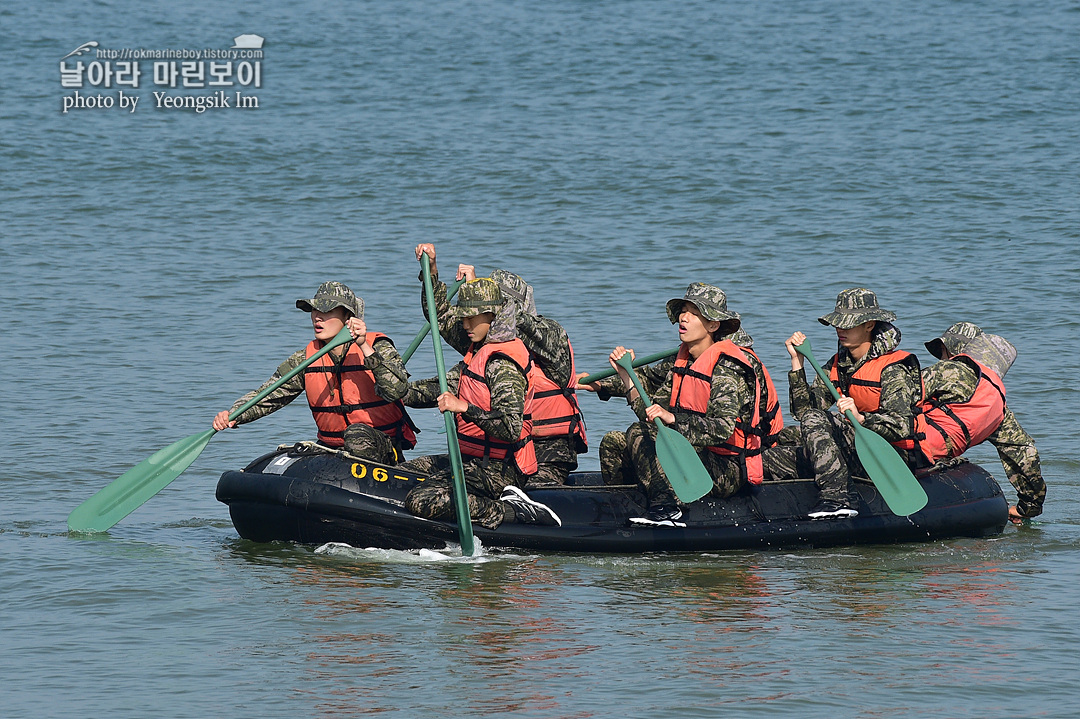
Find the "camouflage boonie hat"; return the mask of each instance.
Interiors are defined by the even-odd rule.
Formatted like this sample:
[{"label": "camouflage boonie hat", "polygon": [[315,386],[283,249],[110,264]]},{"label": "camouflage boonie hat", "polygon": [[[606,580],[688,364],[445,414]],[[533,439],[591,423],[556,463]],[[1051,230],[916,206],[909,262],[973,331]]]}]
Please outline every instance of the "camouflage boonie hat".
[{"label": "camouflage boonie hat", "polygon": [[753,338],[740,327],[740,328],[733,333],[724,337],[723,339],[728,340],[741,347],[746,348],[753,348]]},{"label": "camouflage boonie hat", "polygon": [[741,319],[738,314],[727,309],[726,295],[720,288],[707,284],[694,282],[689,285],[683,297],[669,300],[666,304],[667,315],[672,324],[677,324],[684,302],[690,302],[696,306],[705,320],[712,321],[719,321],[721,325],[718,331],[722,335],[729,335],[737,331],[741,325]]},{"label": "camouflage boonie hat", "polygon": [[491,279],[497,283],[504,298],[514,302],[519,310],[533,316],[538,315],[533,295],[533,288],[521,277],[508,271],[500,269],[496,269],[491,272]]},{"label": "camouflage boonie hat", "polygon": [[880,308],[875,293],[865,288],[852,288],[839,293],[837,297],[835,307],[833,312],[819,318],[819,322],[824,325],[830,325],[837,329],[850,329],[869,321],[882,321],[891,323],[896,320],[896,315],[892,312]]},{"label": "camouflage boonie hat", "polygon": [[981,328],[970,322],[958,322],[949,327],[941,336],[923,344],[929,352],[938,359],[944,359],[946,349],[950,355],[959,353],[969,341],[983,334]]},{"label": "camouflage boonie hat", "polygon": [[968,341],[962,348],[962,353],[971,357],[990,368],[1003,378],[1015,360],[1018,352],[1015,347],[1002,337],[988,333],[983,333]]},{"label": "camouflage boonie hat", "polygon": [[465,283],[460,287],[457,297],[457,302],[452,311],[453,316],[459,319],[478,315],[485,312],[498,313],[505,303],[498,284],[490,278],[478,278]]},{"label": "camouflage boonie hat", "polygon": [[343,283],[334,281],[329,281],[321,284],[312,299],[296,299],[296,307],[306,312],[316,311],[328,312],[337,307],[342,307],[359,319],[363,319],[364,311],[364,303],[362,299],[357,297],[353,291]]}]

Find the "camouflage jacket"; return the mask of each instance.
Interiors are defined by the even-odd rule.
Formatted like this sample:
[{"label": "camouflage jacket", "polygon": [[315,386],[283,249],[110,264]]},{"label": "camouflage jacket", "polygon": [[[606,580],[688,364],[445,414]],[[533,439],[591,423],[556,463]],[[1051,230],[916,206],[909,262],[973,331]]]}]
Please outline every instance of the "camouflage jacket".
[{"label": "camouflage jacket", "polygon": [[[491,437],[508,442],[515,442],[520,436],[524,419],[524,410],[528,387],[527,379],[515,363],[504,357],[495,356],[490,359],[485,368],[484,376],[491,393],[491,410],[485,411],[471,404],[463,415],[476,424]],[[409,407],[435,407],[440,392],[438,377],[411,382],[403,401]],[[464,362],[460,362],[447,371],[446,376],[449,392],[457,393]]]},{"label": "camouflage jacket", "polygon": [[[373,344],[374,354],[365,359],[364,366],[373,372],[376,384],[376,393],[388,402],[402,399],[408,389],[408,374],[394,345],[389,339],[378,339]],[[238,425],[250,422],[272,413],[290,403],[304,391],[304,373],[300,372],[245,412],[236,419]],[[290,355],[260,387],[246,394],[235,402],[229,413],[234,411],[306,360],[306,347]],[[351,344],[342,345],[342,352],[337,356],[335,351],[330,352],[331,359],[339,366]]]},{"label": "camouflage jacket", "polygon": [[[567,333],[559,323],[551,319],[519,312],[516,317],[518,336],[546,376],[561,386],[569,384],[573,369],[572,357]],[[444,340],[463,356],[472,344],[459,321],[450,314],[450,303],[447,297],[447,286],[433,274],[433,288],[440,333]],[[541,463],[559,462],[577,464],[577,452],[573,440],[568,437],[557,436],[541,438],[534,441],[537,460]],[[421,302],[425,318],[427,314],[426,293],[422,292]]]},{"label": "camouflage jacket", "polygon": [[[890,442],[911,438],[915,407],[922,397],[919,372],[905,364],[893,364],[882,372],[880,406],[876,412],[864,413],[863,426],[877,433]],[[832,394],[820,378],[815,378],[813,385],[807,385],[805,369],[788,373],[791,414],[799,421],[808,409],[827,410],[835,404]],[[843,387],[863,363],[893,350],[899,345],[900,331],[888,323],[878,323],[885,325],[885,329],[874,333],[870,349],[857,363],[847,349],[838,346],[837,369]]]},{"label": "camouflage jacket", "polygon": [[[1008,479],[1016,490],[1018,498],[1017,511],[1025,517],[1033,517],[1041,514],[1047,488],[1042,476],[1039,456],[1032,439],[1021,426],[1007,406],[1004,417],[1000,425],[987,439],[996,449]],[[922,374],[927,398],[933,397],[944,403],[966,402],[973,396],[978,383],[978,377],[970,367],[961,361],[943,360],[924,370]]]},{"label": "camouflage jacket", "polygon": [[[749,383],[744,366],[722,356],[713,369],[708,409],[704,416],[682,411],[673,411],[675,418],[674,428],[696,447],[701,448],[720,445],[731,437],[737,421],[741,419],[747,423],[752,419],[754,387]],[[654,403],[666,408],[670,405],[675,357],[635,369],[636,373],[644,389]],[[628,396],[630,392],[624,392],[621,379],[617,375],[598,382],[598,396],[602,401],[614,396]],[[646,420],[644,403],[639,396],[629,404],[641,420]]]}]

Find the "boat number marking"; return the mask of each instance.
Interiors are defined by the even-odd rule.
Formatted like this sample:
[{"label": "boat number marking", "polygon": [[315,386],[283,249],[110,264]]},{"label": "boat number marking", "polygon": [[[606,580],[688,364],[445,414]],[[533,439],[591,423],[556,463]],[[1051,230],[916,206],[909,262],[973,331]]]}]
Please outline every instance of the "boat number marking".
[{"label": "boat number marking", "polygon": [[[358,463],[353,463],[351,467],[351,475],[358,479],[364,479],[367,475],[368,466]],[[371,477],[374,481],[381,482],[386,482],[390,476],[385,468],[377,467],[372,469]],[[402,481],[409,481],[410,477],[394,474],[392,478]],[[423,481],[423,478],[417,478],[417,481]]]}]

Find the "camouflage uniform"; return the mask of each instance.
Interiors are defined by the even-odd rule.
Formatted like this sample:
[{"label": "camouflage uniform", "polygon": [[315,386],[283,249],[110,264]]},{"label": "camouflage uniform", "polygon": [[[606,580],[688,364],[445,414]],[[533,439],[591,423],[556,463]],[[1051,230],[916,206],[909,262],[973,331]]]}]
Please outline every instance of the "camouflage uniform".
[{"label": "camouflage uniform", "polygon": [[[528,387],[527,379],[515,362],[495,355],[488,362],[483,373],[491,394],[491,411],[485,411],[471,404],[464,415],[493,438],[514,443],[521,434]],[[501,460],[462,456],[463,468],[471,519],[482,526],[493,530],[504,521],[514,521],[514,510],[498,499],[507,485],[523,487],[529,477],[520,472],[511,457]],[[455,516],[450,490],[451,470],[448,455],[418,457],[405,463],[402,467],[430,476],[407,495],[404,505],[411,513],[433,519],[450,520]],[[442,390],[436,377],[410,383],[403,401],[408,407],[435,407]],[[471,346],[459,320],[465,313],[478,314],[479,308],[462,308],[461,302],[476,301],[470,284],[463,286],[459,296],[459,306],[446,315],[456,323],[458,331],[450,334],[466,338],[465,351]],[[513,325],[508,326],[497,317],[485,340],[502,341],[512,338]],[[464,362],[460,362],[446,372],[448,391],[457,394]],[[493,282],[479,283],[478,292],[495,286],[492,301],[502,307],[501,296]],[[445,285],[442,285],[442,298],[445,302]]]},{"label": "camouflage uniform", "polygon": [[[1023,517],[1035,517],[1042,513],[1046,488],[1041,472],[1040,459],[1032,438],[1022,427],[1010,409],[1006,406],[1003,421],[987,439],[996,449],[1008,479],[1017,491],[1017,510]],[[968,354],[992,369],[1003,378],[1016,356],[1015,348],[1000,336],[983,333],[981,329],[969,323],[959,323],[952,326],[940,337],[925,343],[928,350],[937,357],[961,353]],[[961,361],[949,359],[942,360],[922,372],[926,396],[947,403],[967,402],[972,396],[978,384],[978,377],[970,366]]]},{"label": "camouflage uniform", "polygon": [[[680,433],[697,449],[698,455],[714,481],[713,496],[730,497],[745,484],[745,470],[737,457],[716,454],[705,448],[719,445],[731,437],[738,421],[749,422],[753,415],[754,387],[742,365],[726,357],[721,357],[712,371],[708,409],[704,416],[682,411],[673,411],[675,422],[671,427]],[[651,506],[676,505],[676,498],[656,456],[655,441],[657,430],[655,423],[646,419],[644,403],[639,396],[628,402],[640,419],[624,432],[608,432],[600,444],[601,469],[606,484],[638,483],[643,487]],[[683,303],[689,301],[697,305],[704,319],[722,322],[717,336],[727,336],[738,329],[740,322],[738,314],[728,311],[724,293],[718,288],[700,283],[692,283],[685,296],[668,302],[668,317],[676,324]],[[675,358],[669,358],[635,370],[643,387],[654,403],[668,409],[670,405]],[[632,392],[625,392],[620,378],[616,376],[598,382],[598,397],[604,401],[617,394],[629,397]]]},{"label": "camouflage uniform", "polygon": [[[403,399],[408,388],[408,376],[401,358],[389,338],[376,340],[373,344],[374,354],[364,360],[364,366],[374,373],[377,394],[388,402]],[[396,448],[392,439],[382,432],[364,424],[352,424],[346,431],[344,449],[355,456],[385,464],[395,464],[400,457],[401,448]],[[326,282],[321,285],[313,299],[297,299],[296,308],[309,312],[317,309],[325,313],[340,306],[356,317],[363,319],[363,300],[359,298],[344,284],[337,282]],[[251,422],[270,414],[289,404],[304,391],[304,377],[302,371],[235,419],[237,426]],[[300,349],[288,357],[260,387],[239,398],[230,409],[230,413],[236,410],[264,389],[301,364],[306,358],[306,349]],[[331,359],[338,367],[343,362],[349,343],[329,352]]]},{"label": "camouflage uniform", "polygon": [[[532,288],[519,277],[504,270],[493,270],[492,276],[507,299],[506,315],[512,312],[517,334],[545,375],[561,387],[566,387],[571,379],[573,365],[568,336],[564,328],[555,320],[538,315],[532,297]],[[538,471],[529,478],[530,485],[563,485],[570,472],[577,468],[577,453],[586,450],[568,436],[534,437],[534,447],[538,464]],[[451,315],[446,285],[437,279],[437,275],[432,277],[440,333],[446,341],[460,353],[465,354],[471,344],[459,321]],[[426,316],[426,296],[422,295],[422,304]]]},{"label": "camouflage uniform", "polygon": [[[820,378],[815,378],[812,386],[807,384],[805,370],[788,372],[791,415],[800,423],[798,443],[792,442],[794,432],[784,432],[783,443],[763,451],[763,462],[766,475],[775,479],[795,478],[812,472],[818,486],[821,500],[853,507],[855,498],[850,481],[852,475],[866,476],[854,447],[854,429],[844,415],[826,411],[835,404],[832,394]],[[868,353],[857,362],[839,343],[836,359],[839,390],[844,393],[857,369],[867,362],[897,348],[901,337],[899,329],[892,325],[895,315],[878,307],[875,294],[860,287],[839,293],[835,312],[818,319],[822,323],[846,330],[871,320],[877,321]],[[892,442],[911,438],[915,406],[921,399],[919,371],[901,362],[885,367],[881,376],[880,406],[876,412],[865,412],[863,426]],[[911,467],[920,466],[919,456],[914,452],[898,450]]]}]

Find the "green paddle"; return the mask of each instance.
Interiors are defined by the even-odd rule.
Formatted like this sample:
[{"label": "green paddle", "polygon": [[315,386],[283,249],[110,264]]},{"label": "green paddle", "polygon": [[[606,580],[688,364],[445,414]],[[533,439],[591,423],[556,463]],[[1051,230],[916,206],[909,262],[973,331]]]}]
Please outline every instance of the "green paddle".
[{"label": "green paddle", "polygon": [[[636,368],[671,357],[677,354],[678,348],[659,352],[639,358],[633,360],[632,366]],[[609,368],[580,379],[580,384],[588,384],[605,379],[614,375],[618,372],[615,369]]]},{"label": "green paddle", "polygon": [[[658,431],[655,445],[658,459],[662,468],[677,497],[685,503],[693,502],[709,493],[713,487],[713,480],[699,458],[695,449],[685,437],[666,425],[657,417],[655,421]],[[626,353],[616,362],[626,370],[646,407],[653,404],[641,385],[634,371],[630,354]]]},{"label": "green paddle", "polygon": [[[463,556],[471,556],[475,554],[474,539],[464,479],[460,448],[456,430],[456,421],[452,412],[443,412],[448,449],[452,470],[452,495],[457,520],[459,539]],[[427,305],[429,327],[438,327],[434,295],[430,271],[430,259],[426,253],[421,255],[421,259]],[[433,335],[436,365],[441,393],[448,391],[440,334],[436,331]]]},{"label": "green paddle", "polygon": [[[218,430],[210,429],[181,440],[161,450],[123,474],[72,511],[68,518],[69,530],[79,532],[105,532],[164,488],[189,467],[201,453]],[[229,415],[230,422],[242,414],[329,351],[352,340],[349,330],[345,328],[317,352]]]},{"label": "green paddle", "polygon": [[[906,462],[900,457],[895,448],[879,435],[859,424],[850,410],[845,413],[855,431],[855,448],[860,461],[890,510],[898,516],[907,516],[921,510],[928,502],[926,493],[912,473]],[[829,389],[836,400],[840,399],[839,393],[813,355],[809,339],[794,348],[810,362],[817,374]]]},{"label": "green paddle", "polygon": [[[427,335],[432,325],[430,321],[426,321],[408,348],[401,354],[402,362],[406,364]],[[462,284],[466,281],[463,279],[456,281],[448,286],[447,291],[447,300],[453,298]]]}]

